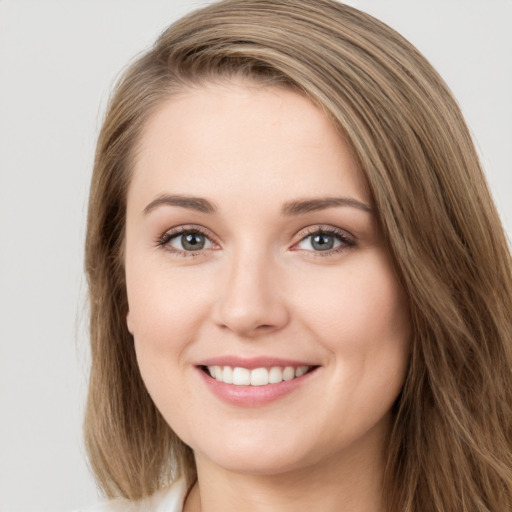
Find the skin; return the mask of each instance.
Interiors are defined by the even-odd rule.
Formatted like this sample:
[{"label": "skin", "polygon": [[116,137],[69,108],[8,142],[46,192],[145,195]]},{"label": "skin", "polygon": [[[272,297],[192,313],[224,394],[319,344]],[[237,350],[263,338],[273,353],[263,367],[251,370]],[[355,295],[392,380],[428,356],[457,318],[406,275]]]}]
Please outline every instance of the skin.
[{"label": "skin", "polygon": [[[386,438],[391,425],[390,409],[403,384],[409,356],[410,325],[406,299],[395,278],[363,176],[349,147],[325,116],[311,101],[291,90],[233,81],[203,85],[168,99],[149,120],[143,132],[127,200],[126,273],[129,308],[127,322],[134,339],[140,371],[153,400],[175,433],[194,450],[199,478],[188,497],[185,511],[272,511],[305,510],[372,512],[383,510],[380,497]],[[243,407],[227,403],[213,395],[197,368],[198,361],[221,355],[249,357],[266,356],[297,359],[319,367],[292,393],[259,407]],[[333,197],[350,199],[368,207],[341,204],[294,214],[283,214],[283,207],[290,202]],[[207,236],[203,250],[186,252],[180,235],[162,236],[180,226],[202,230]],[[157,201],[164,194],[208,199],[216,212],[197,211],[192,204],[172,205]],[[334,247],[324,252],[312,244],[311,234],[321,229],[336,230]]]}]

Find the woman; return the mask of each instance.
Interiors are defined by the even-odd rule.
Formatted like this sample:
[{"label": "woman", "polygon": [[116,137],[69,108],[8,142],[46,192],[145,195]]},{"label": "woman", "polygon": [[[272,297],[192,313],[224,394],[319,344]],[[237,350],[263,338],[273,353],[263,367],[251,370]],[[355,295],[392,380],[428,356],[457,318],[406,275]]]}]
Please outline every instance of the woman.
[{"label": "woman", "polygon": [[362,12],[330,0],[226,0],[184,17],[161,35],[154,47],[127,70],[111,100],[98,144],[90,198],[86,255],[91,305],[92,367],[85,430],[91,464],[106,495],[130,500],[105,505],[104,510],[125,510],[129,503],[138,510],[262,510],[503,512],[512,509],[512,319],[512,267],[510,253],[462,115],[443,81],[421,55],[395,31]]}]

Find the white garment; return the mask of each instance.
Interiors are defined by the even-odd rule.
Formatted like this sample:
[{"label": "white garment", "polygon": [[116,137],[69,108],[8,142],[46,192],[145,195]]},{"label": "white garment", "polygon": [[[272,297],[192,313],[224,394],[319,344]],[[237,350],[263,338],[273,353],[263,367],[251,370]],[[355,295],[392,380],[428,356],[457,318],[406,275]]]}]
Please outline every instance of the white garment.
[{"label": "white garment", "polygon": [[187,489],[185,480],[182,478],[169,487],[158,491],[151,496],[135,502],[124,499],[120,499],[110,500],[92,507],[78,510],[74,512],[182,512]]}]

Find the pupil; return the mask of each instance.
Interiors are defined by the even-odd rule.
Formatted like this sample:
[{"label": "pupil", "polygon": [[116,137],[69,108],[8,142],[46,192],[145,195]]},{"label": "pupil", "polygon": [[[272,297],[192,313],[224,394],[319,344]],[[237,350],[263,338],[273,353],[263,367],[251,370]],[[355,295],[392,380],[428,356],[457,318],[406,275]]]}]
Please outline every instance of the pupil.
[{"label": "pupil", "polygon": [[182,245],[185,250],[189,250],[193,251],[200,250],[204,247],[205,243],[204,236],[198,233],[189,233],[182,236]]},{"label": "pupil", "polygon": [[314,249],[321,251],[332,249],[334,242],[334,238],[331,236],[319,234],[313,237],[312,245]]}]

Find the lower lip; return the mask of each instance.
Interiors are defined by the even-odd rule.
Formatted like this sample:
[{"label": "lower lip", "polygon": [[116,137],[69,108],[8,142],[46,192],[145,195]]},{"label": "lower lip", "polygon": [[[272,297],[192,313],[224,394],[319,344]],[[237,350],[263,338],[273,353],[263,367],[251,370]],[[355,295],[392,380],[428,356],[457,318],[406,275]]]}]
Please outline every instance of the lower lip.
[{"label": "lower lip", "polygon": [[245,407],[255,407],[264,405],[273,402],[297,390],[307,382],[317,371],[318,367],[299,377],[278,383],[261,386],[239,385],[228,384],[220,382],[206,374],[201,368],[197,367],[200,376],[213,394],[222,400],[230,404]]}]

